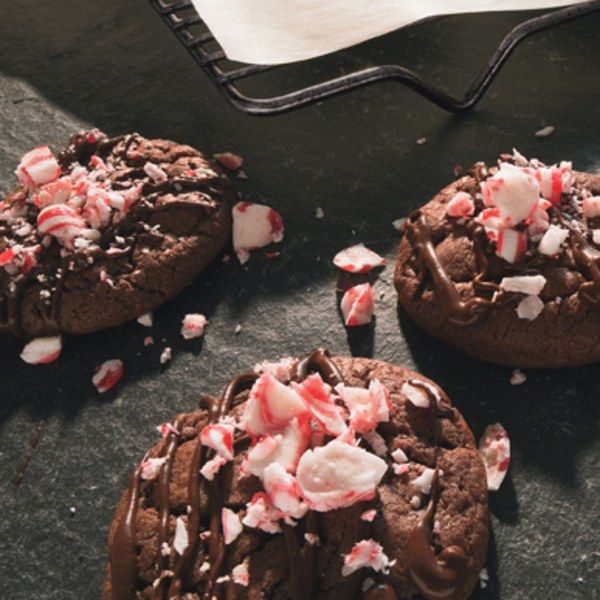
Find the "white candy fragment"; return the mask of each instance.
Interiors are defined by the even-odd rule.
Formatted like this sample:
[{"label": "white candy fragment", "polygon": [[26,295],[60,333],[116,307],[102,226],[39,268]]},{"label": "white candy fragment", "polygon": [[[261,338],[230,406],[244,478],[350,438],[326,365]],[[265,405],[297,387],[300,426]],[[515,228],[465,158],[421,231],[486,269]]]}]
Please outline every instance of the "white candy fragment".
[{"label": "white candy fragment", "polygon": [[284,513],[294,518],[301,518],[309,508],[300,500],[300,489],[297,481],[294,476],[286,472],[284,468],[278,463],[271,463],[264,471],[262,477],[263,484],[269,498],[275,507]]},{"label": "white candy fragment", "polygon": [[514,369],[511,375],[510,380],[511,385],[520,385],[526,381],[526,375],[519,369]]},{"label": "white candy fragment", "polygon": [[229,545],[239,536],[243,529],[239,516],[229,508],[224,507],[222,510],[221,515],[223,535],[225,545]]},{"label": "white candy fragment", "polygon": [[377,514],[377,510],[375,509],[370,509],[363,512],[360,517],[362,521],[372,522],[375,518]]},{"label": "white candy fragment", "polygon": [[539,130],[535,132],[535,136],[538,137],[547,137],[553,134],[555,130],[554,126],[548,125]]},{"label": "white candy fragment", "polygon": [[510,441],[506,430],[498,423],[487,426],[480,441],[479,450],[485,466],[489,490],[494,491],[498,490],[501,484],[504,479],[510,463]]},{"label": "white candy fragment", "polygon": [[25,154],[22,158],[15,172],[18,179],[21,184],[30,189],[49,183],[57,179],[61,173],[60,167],[54,155],[46,145],[42,145]]},{"label": "white candy fragment", "polygon": [[392,226],[399,232],[403,232],[405,227],[406,219],[404,216],[403,218],[399,218],[395,220],[392,222]]},{"label": "white candy fragment", "polygon": [[321,207],[317,207],[315,213],[315,217],[318,219],[322,219],[324,216],[324,211]]},{"label": "white candy fragment", "polygon": [[516,311],[519,318],[529,320],[531,321],[536,319],[544,309],[544,303],[537,295],[528,295],[518,304]]},{"label": "white candy fragment", "polygon": [[344,556],[344,564],[342,568],[342,576],[347,576],[362,568],[370,568],[377,572],[387,573],[389,570],[390,562],[383,550],[382,546],[370,538],[369,540],[361,540],[354,545],[350,553]]},{"label": "white candy fragment", "polygon": [[541,166],[535,170],[534,174],[539,183],[541,196],[556,205],[560,202],[563,193],[569,192],[572,182],[572,163],[563,161],[559,166],[554,165],[549,167]]},{"label": "white candy fragment", "polygon": [[346,431],[347,427],[341,411],[341,407],[336,404],[334,397],[331,392],[331,387],[323,382],[319,373],[308,376],[301,384],[292,383],[292,386],[303,400],[314,418],[318,421],[328,435],[337,436],[341,435]]},{"label": "white candy fragment", "polygon": [[512,229],[503,229],[497,232],[496,241],[496,254],[508,262],[512,264],[519,261],[523,256],[527,249],[528,236],[526,232],[523,232]]},{"label": "white candy fragment", "polygon": [[588,197],[583,200],[582,208],[584,216],[588,218],[594,218],[600,216],[600,196],[594,196],[592,197]]},{"label": "white candy fragment", "polygon": [[419,489],[422,494],[426,495],[430,494],[432,485],[435,477],[435,469],[429,468],[425,468],[421,474],[416,478],[410,482],[413,485]]},{"label": "white candy fragment", "polygon": [[533,276],[520,276],[504,277],[500,283],[500,288],[508,292],[522,293],[532,295],[539,295],[543,289],[546,283],[546,278],[541,275],[535,275]]},{"label": "white candy fragment", "polygon": [[201,430],[200,437],[201,444],[214,450],[219,455],[228,460],[233,460],[233,442],[234,426],[232,422],[222,419],[221,421],[207,425]]},{"label": "white candy fragment", "polygon": [[141,478],[145,480],[151,480],[155,479],[158,475],[162,466],[166,461],[166,457],[162,457],[158,458],[150,458],[143,462],[141,466]]},{"label": "white candy fragment", "polygon": [[408,382],[405,382],[402,386],[401,391],[414,406],[421,408],[427,408],[430,406],[430,402],[429,397],[426,391],[420,387],[415,386]]},{"label": "white candy fragment", "polygon": [[551,224],[543,236],[538,246],[538,251],[542,254],[552,256],[558,254],[561,246],[569,236],[569,231],[561,227]]},{"label": "white candy fragment", "polygon": [[176,519],[175,535],[174,536],[173,547],[178,554],[182,555],[188,546],[189,545],[189,541],[187,529],[185,522],[181,516]]},{"label": "white candy fragment", "polygon": [[233,224],[233,246],[239,260],[243,265],[249,258],[249,251],[261,248],[273,242],[280,242],[283,238],[284,227],[282,218],[277,212],[268,206],[246,202],[239,202],[232,208]]},{"label": "white candy fragment", "polygon": [[145,162],[143,169],[146,174],[153,182],[158,183],[165,182],[168,178],[167,173],[163,169],[157,165],[151,162]]},{"label": "white candy fragment", "polygon": [[372,286],[368,283],[364,283],[350,288],[345,292],[341,301],[341,308],[345,325],[349,327],[365,325],[371,323],[374,307],[374,294]]},{"label": "white candy fragment", "polygon": [[499,210],[499,215],[505,227],[513,227],[531,215],[538,202],[539,196],[539,185],[534,176],[509,163],[501,163],[497,173],[483,182],[481,185],[485,206],[496,206]]},{"label": "white candy fragment", "polygon": [[268,533],[274,534],[279,532],[281,529],[279,524],[280,514],[273,506],[268,496],[263,492],[257,492],[247,505],[246,515],[242,520],[243,524],[249,527],[258,528]]},{"label": "white candy fragment", "polygon": [[236,584],[246,587],[249,585],[249,580],[248,559],[245,559],[244,561],[233,568],[231,576],[232,581]]},{"label": "white candy fragment", "polygon": [[92,382],[100,394],[101,393],[105,393],[117,384],[123,376],[124,370],[123,362],[118,359],[112,359],[104,362],[97,369],[92,379]]},{"label": "white candy fragment", "polygon": [[406,454],[402,449],[398,448],[392,452],[391,455],[393,459],[396,463],[406,463],[408,462],[408,458]]},{"label": "white candy fragment", "polygon": [[375,490],[387,469],[386,461],[361,448],[334,439],[324,446],[306,451],[301,458],[297,470],[297,479],[303,497],[313,509],[321,512],[349,506],[359,501],[372,499],[375,495]]},{"label": "white candy fragment", "polygon": [[181,333],[182,337],[186,340],[188,340],[200,337],[204,334],[204,330],[207,323],[208,322],[206,318],[203,314],[193,313],[185,315],[182,322]]},{"label": "white candy fragment", "polygon": [[375,252],[365,247],[364,244],[358,244],[344,249],[337,253],[333,260],[334,265],[345,271],[353,273],[365,273],[370,271],[375,268],[385,266],[386,260]]},{"label": "white candy fragment", "polygon": [[389,393],[385,386],[375,379],[370,381],[368,389],[355,387],[348,387],[341,384],[335,388],[350,412],[350,424],[354,431],[361,433],[373,430],[380,422],[389,422],[389,411],[391,404]]},{"label": "white candy fragment", "polygon": [[295,361],[292,357],[285,357],[277,361],[273,362],[267,361],[263,361],[255,365],[254,370],[256,373],[260,374],[264,372],[270,372],[279,382],[286,382],[290,380],[291,376],[291,369]]},{"label": "white candy fragment", "polygon": [[162,352],[159,358],[159,363],[164,365],[165,364],[171,361],[172,357],[172,348],[170,347],[165,347]]},{"label": "white candy fragment", "polygon": [[201,475],[207,479],[207,480],[212,481],[217,473],[219,472],[220,468],[229,461],[225,458],[217,454],[214,458],[206,462],[200,470]]},{"label": "white candy fragment", "polygon": [[304,414],[308,414],[308,410],[296,391],[280,382],[269,372],[265,372],[257,379],[252,388],[241,419],[241,427],[249,434],[253,436],[278,434],[283,431],[291,419]]},{"label": "white candy fragment", "polygon": [[593,230],[592,231],[592,239],[594,243],[595,244],[600,245],[600,229],[595,229]]},{"label": "white candy fragment", "polygon": [[152,327],[153,325],[153,314],[151,311],[142,315],[137,318],[137,323],[145,327]]},{"label": "white candy fragment", "polygon": [[62,348],[62,340],[60,336],[48,336],[35,339],[25,345],[20,355],[21,359],[28,364],[46,364],[55,361],[60,355]]},{"label": "white candy fragment", "polygon": [[474,203],[470,194],[466,192],[462,191],[455,194],[448,203],[446,207],[446,215],[457,218],[469,217],[473,215],[474,211]]}]

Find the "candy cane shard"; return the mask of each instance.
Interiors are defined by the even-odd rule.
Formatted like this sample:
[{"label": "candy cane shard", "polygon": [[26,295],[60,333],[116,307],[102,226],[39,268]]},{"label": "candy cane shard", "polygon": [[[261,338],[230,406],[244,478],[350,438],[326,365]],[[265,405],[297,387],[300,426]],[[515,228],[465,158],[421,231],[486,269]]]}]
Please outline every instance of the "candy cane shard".
[{"label": "candy cane shard", "polygon": [[537,295],[529,295],[520,301],[516,309],[517,315],[520,319],[524,319],[532,321],[536,319],[542,312],[545,306],[544,302]]},{"label": "candy cane shard", "polygon": [[223,419],[217,423],[206,425],[201,431],[200,438],[201,444],[215,450],[216,453],[229,461],[233,459],[233,444],[234,424],[227,420]]},{"label": "candy cane shard", "polygon": [[254,493],[253,498],[246,505],[246,514],[242,521],[243,524],[252,528],[258,528],[268,533],[274,534],[282,531],[279,522],[281,514],[275,509],[266,493],[262,492]]},{"label": "candy cane shard", "polygon": [[365,283],[349,288],[344,294],[341,301],[341,308],[345,325],[349,327],[365,325],[371,322],[374,309],[374,292],[372,287],[369,283]]},{"label": "candy cane shard", "polygon": [[353,273],[365,273],[370,271],[375,268],[385,266],[386,260],[375,252],[365,247],[364,244],[358,244],[344,249],[337,253],[333,260],[334,265],[345,271]]},{"label": "candy cane shard", "polygon": [[375,490],[388,468],[385,461],[362,448],[334,440],[324,446],[306,451],[301,458],[297,470],[297,479],[302,495],[312,509],[322,512],[352,505],[359,501],[372,499],[375,495]]},{"label": "candy cane shard", "polygon": [[538,246],[538,251],[542,254],[552,256],[558,254],[561,248],[561,246],[569,236],[569,231],[561,227],[551,224],[544,234]]},{"label": "candy cane shard", "polygon": [[265,372],[257,380],[252,388],[241,419],[241,426],[250,436],[271,435],[281,433],[294,417],[308,414],[308,410],[296,391],[280,382],[269,372]]},{"label": "candy cane shard", "polygon": [[239,585],[246,587],[249,585],[249,580],[248,559],[245,559],[243,562],[235,566],[232,570],[231,578],[233,582]]},{"label": "candy cane shard", "polygon": [[181,516],[177,518],[176,523],[174,539],[173,543],[173,547],[178,554],[182,555],[188,546],[189,545],[189,541],[186,523]]},{"label": "candy cane shard", "polygon": [[157,458],[149,458],[141,464],[141,478],[145,480],[154,480],[158,475],[162,466],[166,461],[166,457],[161,457]]},{"label": "candy cane shard", "polygon": [[342,408],[335,403],[335,398],[331,391],[331,386],[327,385],[322,379],[319,373],[308,376],[301,384],[292,383],[292,387],[299,395],[305,403],[313,417],[318,421],[328,435],[337,436],[341,435],[347,430],[347,426],[342,415]]},{"label": "candy cane shard", "polygon": [[259,249],[273,242],[277,243],[283,239],[284,225],[280,214],[268,206],[247,202],[239,202],[232,208],[233,226],[233,247],[241,263],[247,262],[251,250]]},{"label": "candy cane shard", "polygon": [[279,463],[272,463],[263,471],[262,480],[266,492],[273,505],[285,514],[295,518],[300,518],[306,514],[308,507],[301,501],[299,485],[295,477],[287,472]]},{"label": "candy cane shard", "polygon": [[267,371],[271,373],[275,378],[281,382],[285,382],[290,380],[292,367],[295,361],[292,357],[281,358],[279,361],[263,361],[255,365],[254,370],[256,373],[260,374]]},{"label": "candy cane shard", "polygon": [[96,372],[92,378],[92,382],[100,394],[101,393],[105,393],[114,387],[122,378],[124,371],[123,362],[119,359],[112,359],[104,362],[97,368]]},{"label": "candy cane shard", "polygon": [[217,454],[216,456],[206,462],[200,470],[201,475],[207,479],[208,481],[212,481],[221,468],[223,466],[229,461],[225,458]]},{"label": "candy cane shard", "polygon": [[541,275],[535,275],[533,276],[520,276],[504,277],[500,283],[500,288],[508,292],[522,293],[532,295],[539,295],[542,291],[546,284],[546,278]]},{"label": "candy cane shard", "polygon": [[206,318],[203,314],[195,313],[185,314],[182,322],[181,333],[182,337],[186,340],[188,340],[200,337],[204,334],[205,327],[208,322]]},{"label": "candy cane shard", "polygon": [[225,545],[229,545],[239,536],[243,529],[242,524],[238,515],[228,508],[222,508],[221,517],[224,541]]},{"label": "candy cane shard", "polygon": [[507,432],[501,424],[495,423],[486,428],[480,440],[479,449],[480,454],[483,460],[486,471],[488,486],[489,491],[497,491],[505,478],[510,462],[510,441]]},{"label": "candy cane shard", "polygon": [[62,348],[62,338],[59,336],[38,337],[25,345],[20,356],[24,362],[35,365],[42,364],[46,364],[55,361],[60,355]]},{"label": "candy cane shard", "polygon": [[343,556],[344,560],[344,564],[342,568],[342,576],[347,576],[362,568],[370,568],[377,572],[387,573],[391,564],[381,545],[376,542],[372,539],[358,541],[353,547],[349,554]]},{"label": "candy cane shard", "polygon": [[26,153],[22,158],[15,172],[18,179],[21,184],[31,190],[37,187],[51,182],[57,179],[61,173],[60,167],[54,155],[46,145],[42,145]]},{"label": "candy cane shard", "polygon": [[372,380],[369,384],[369,389],[352,387],[348,387],[341,384],[336,387],[336,390],[349,410],[350,414],[350,425],[356,432],[361,433],[372,430],[381,422],[385,422],[389,421],[389,411],[391,404],[389,393],[385,387],[377,380]]},{"label": "candy cane shard", "polygon": [[473,215],[475,206],[471,195],[466,192],[462,191],[456,193],[449,201],[446,207],[446,214],[451,217],[460,218],[469,217]]}]

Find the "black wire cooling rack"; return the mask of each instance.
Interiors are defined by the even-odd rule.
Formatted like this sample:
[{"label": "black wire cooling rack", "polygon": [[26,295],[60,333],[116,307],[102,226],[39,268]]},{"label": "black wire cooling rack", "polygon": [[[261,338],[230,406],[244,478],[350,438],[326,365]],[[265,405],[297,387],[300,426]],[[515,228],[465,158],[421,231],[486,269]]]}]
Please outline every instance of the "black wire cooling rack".
[{"label": "black wire cooling rack", "polygon": [[254,115],[273,115],[288,111],[368,85],[386,80],[392,80],[407,86],[447,111],[458,113],[468,111],[479,102],[514,49],[527,37],[542,30],[600,10],[600,0],[589,1],[553,11],[526,21],[515,27],[503,40],[491,57],[487,65],[475,80],[461,100],[455,98],[420,77],[412,71],[399,65],[383,65],[365,68],[287,93],[268,97],[252,97],[245,94],[237,87],[239,81],[279,67],[271,65],[231,65],[217,41],[195,10],[190,0],[149,0],[170,28],[217,87],[221,89],[233,106],[243,112]]}]

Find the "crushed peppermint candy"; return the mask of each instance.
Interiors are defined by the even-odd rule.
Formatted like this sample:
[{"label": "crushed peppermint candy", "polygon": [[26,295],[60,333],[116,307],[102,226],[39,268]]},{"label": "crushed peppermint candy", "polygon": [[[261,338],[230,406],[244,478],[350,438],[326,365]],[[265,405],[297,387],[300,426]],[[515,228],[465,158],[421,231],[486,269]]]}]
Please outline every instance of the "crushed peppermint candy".
[{"label": "crushed peppermint candy", "polygon": [[365,283],[354,286],[348,289],[343,296],[341,302],[341,308],[344,319],[344,323],[348,327],[367,325],[371,322],[374,309],[374,293],[373,288],[369,283]]},{"label": "crushed peppermint candy", "polygon": [[365,273],[370,271],[375,268],[385,266],[386,260],[375,252],[365,247],[364,244],[358,244],[344,249],[337,253],[333,260],[334,265],[345,271],[353,273]]},{"label": "crushed peppermint candy", "polygon": [[157,458],[149,458],[141,464],[141,478],[145,480],[151,480],[155,479],[158,475],[162,466],[163,466],[166,461],[166,457],[161,457]]},{"label": "crushed peppermint candy", "polygon": [[407,463],[409,459],[408,458],[406,454],[402,449],[398,448],[391,452],[391,455],[393,459],[396,463]]},{"label": "crushed peppermint candy", "polygon": [[257,528],[268,533],[274,534],[282,531],[279,522],[281,514],[275,509],[266,493],[262,492],[257,492],[246,506],[246,514],[242,521],[243,524],[252,528]]},{"label": "crushed peppermint candy", "polygon": [[189,545],[189,541],[187,527],[183,517],[179,516],[176,521],[175,533],[173,543],[173,548],[179,555],[183,555],[184,552]]},{"label": "crushed peppermint candy", "polygon": [[153,314],[152,312],[148,312],[142,315],[140,315],[137,319],[137,323],[145,327],[152,327],[153,325]]},{"label": "crushed peppermint candy", "polygon": [[114,387],[122,378],[124,371],[123,362],[119,359],[112,359],[106,361],[96,369],[94,376],[92,378],[92,382],[100,394],[101,393],[105,393]]},{"label": "crushed peppermint candy", "polygon": [[392,226],[399,232],[403,232],[405,227],[406,219],[404,216],[403,218],[399,218],[395,220],[392,222]]},{"label": "crushed peppermint candy", "polygon": [[200,337],[204,334],[205,327],[208,322],[206,318],[203,314],[195,313],[191,313],[185,315],[182,321],[181,334],[184,339],[188,340]]},{"label": "crushed peppermint candy", "polygon": [[241,521],[238,515],[228,508],[224,507],[222,510],[221,517],[223,532],[223,536],[225,545],[229,545],[239,536],[243,529]]},{"label": "crushed peppermint candy", "polygon": [[208,481],[212,481],[223,465],[225,465],[228,461],[227,459],[217,454],[215,457],[207,461],[200,470],[201,475],[207,479]]},{"label": "crushed peppermint candy", "polygon": [[489,491],[497,491],[505,478],[510,462],[510,441],[507,433],[503,426],[498,423],[486,427],[479,444],[479,451],[484,463],[487,477],[488,487]]},{"label": "crushed peppermint candy", "polygon": [[315,213],[315,217],[318,219],[322,219],[324,216],[324,211],[321,207],[317,207]]},{"label": "crushed peppermint candy", "polygon": [[[413,485],[419,489],[421,493],[425,495],[429,495],[435,478],[435,469],[429,468],[425,468],[421,474],[416,478],[410,482]],[[440,470],[439,475],[441,476],[442,472]]]},{"label": "crushed peppermint candy", "polygon": [[537,131],[533,134],[537,137],[547,137],[551,135],[555,132],[555,127],[550,125],[548,125]]},{"label": "crushed peppermint candy", "polygon": [[531,276],[521,276],[503,277],[500,283],[500,288],[508,292],[522,293],[536,296],[540,294],[546,284],[546,278],[541,275],[535,275]]},{"label": "crushed peppermint candy", "polygon": [[466,192],[462,191],[457,193],[451,198],[446,207],[446,214],[451,217],[459,218],[472,216],[475,208],[473,198]]},{"label": "crushed peppermint candy", "polygon": [[304,538],[310,546],[315,546],[320,544],[320,539],[318,535],[318,534],[308,532],[304,534]]},{"label": "crushed peppermint candy", "polygon": [[389,392],[378,380],[374,379],[370,381],[368,389],[352,387],[348,387],[341,384],[335,388],[349,411],[350,417],[350,425],[354,431],[361,433],[373,430],[380,422],[388,422],[391,403]]},{"label": "crushed peppermint candy", "polygon": [[170,347],[165,347],[161,353],[160,357],[159,358],[159,362],[162,366],[163,365],[171,361],[172,357],[172,348]]},{"label": "crushed peppermint candy", "polygon": [[561,246],[569,236],[569,231],[561,227],[551,224],[544,234],[538,245],[538,251],[542,254],[551,256],[556,255],[559,253]]},{"label": "crushed peppermint candy", "polygon": [[525,374],[519,369],[514,369],[511,375],[510,380],[510,384],[513,385],[519,385],[523,384],[526,380],[527,379]]},{"label": "crushed peppermint candy", "polygon": [[375,518],[377,514],[377,510],[375,509],[370,509],[363,512],[360,517],[362,521],[372,522]]},{"label": "crushed peppermint candy", "polygon": [[231,578],[234,583],[246,587],[249,585],[249,580],[248,559],[245,559],[243,562],[235,566],[232,570]]},{"label": "crushed peppermint candy", "polygon": [[285,382],[291,380],[291,370],[295,360],[291,357],[285,357],[277,361],[263,361],[254,365],[254,372],[260,374],[264,372],[270,372],[275,378],[281,382]]},{"label": "crushed peppermint candy", "polygon": [[532,321],[536,319],[542,312],[545,306],[543,301],[537,295],[529,295],[520,301],[516,309],[517,314],[520,319],[524,319]]},{"label": "crushed peppermint candy", "polygon": [[390,562],[381,545],[371,539],[367,540],[362,540],[356,543],[349,554],[343,556],[344,560],[344,564],[342,568],[342,575],[345,577],[362,568],[370,568],[377,572],[387,573],[389,570]]},{"label": "crushed peppermint candy", "polygon": [[212,449],[219,455],[229,461],[233,459],[233,444],[234,424],[229,420],[223,418],[220,422],[207,425],[201,430],[200,437],[201,444]]},{"label": "crushed peppermint candy", "polygon": [[62,347],[62,338],[59,336],[48,336],[35,339],[25,345],[20,355],[21,359],[26,363],[36,365],[43,364],[47,364],[57,360],[61,353]]},{"label": "crushed peppermint candy", "polygon": [[262,248],[271,243],[277,243],[282,241],[284,233],[283,221],[279,213],[269,206],[247,202],[239,202],[232,208],[233,224],[233,247],[241,264],[247,263],[250,256],[250,251]]},{"label": "crushed peppermint candy", "polygon": [[167,422],[161,424],[156,427],[156,429],[162,438],[166,438],[169,434],[179,435],[179,431],[171,423]]},{"label": "crushed peppermint candy", "polygon": [[219,153],[215,154],[214,157],[217,162],[226,168],[232,171],[237,171],[242,167],[244,163],[244,159],[238,155],[228,151],[229,152]]}]

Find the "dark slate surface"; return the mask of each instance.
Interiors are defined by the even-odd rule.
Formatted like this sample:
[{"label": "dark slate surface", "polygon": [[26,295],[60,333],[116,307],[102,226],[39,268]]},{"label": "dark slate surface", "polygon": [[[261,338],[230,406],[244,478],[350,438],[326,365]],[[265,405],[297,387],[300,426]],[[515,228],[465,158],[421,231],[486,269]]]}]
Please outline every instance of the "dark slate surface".
[{"label": "dark slate surface", "polygon": [[[597,61],[600,14],[530,39],[514,56],[477,111],[464,117],[450,116],[395,84],[385,84],[291,114],[265,120],[240,115],[226,104],[145,2],[120,0],[21,0],[2,7],[0,34],[0,188],[12,186],[12,170],[23,152],[42,141],[60,147],[72,130],[93,124],[113,134],[137,129],[146,135],[171,137],[213,152],[231,149],[244,155],[250,179],[237,187],[254,199],[267,201],[284,213],[286,232],[280,259],[268,260],[259,251],[245,268],[217,264],[176,300],[157,311],[153,333],[158,345],[144,350],[141,339],[149,332],[136,324],[68,341],[61,360],[51,366],[32,368],[18,360],[19,342],[0,340],[0,506],[0,598],[83,599],[98,597],[102,578],[106,531],[129,470],[156,438],[154,426],[178,411],[193,407],[201,392],[218,390],[227,378],[262,358],[301,353],[316,346],[412,365],[444,386],[479,435],[487,424],[499,420],[510,432],[514,451],[511,472],[501,491],[491,498],[493,534],[488,563],[491,581],[479,599],[599,598],[600,563],[598,541],[598,366],[561,372],[528,372],[525,385],[509,385],[510,370],[482,364],[438,344],[398,315],[388,266],[378,281],[377,323],[369,331],[347,336],[336,310],[336,273],[329,261],[339,248],[360,240],[392,259],[399,238],[390,223],[427,199],[450,179],[454,165],[493,157],[515,145],[524,153],[552,161],[570,157],[580,169],[599,170],[600,86]],[[398,60],[429,73],[433,80],[457,92],[466,88],[504,32],[521,19],[522,15],[446,18],[317,62],[318,71]],[[95,365],[113,356],[124,359],[127,374],[115,393],[98,396],[90,382]],[[189,311],[203,311],[211,321],[204,341],[184,342],[179,335],[179,320]],[[31,434],[40,420],[46,425],[21,487],[12,483]],[[284,70],[275,83],[287,86],[308,77],[312,67]],[[164,344],[173,346],[173,363],[161,368],[157,359]],[[554,136],[540,140],[532,134],[547,123],[557,127]],[[317,206],[324,208],[325,219],[314,219]],[[424,135],[429,141],[422,147],[414,142]],[[270,75],[255,86],[275,81]]]}]

